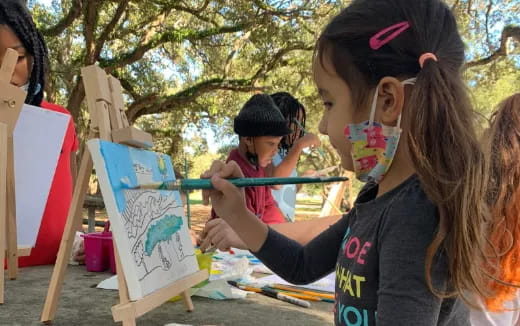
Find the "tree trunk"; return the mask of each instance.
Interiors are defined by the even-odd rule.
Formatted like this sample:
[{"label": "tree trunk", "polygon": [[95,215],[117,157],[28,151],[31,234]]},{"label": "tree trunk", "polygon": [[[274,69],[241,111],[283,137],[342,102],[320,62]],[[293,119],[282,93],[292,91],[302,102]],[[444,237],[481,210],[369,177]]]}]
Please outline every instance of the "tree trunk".
[{"label": "tree trunk", "polygon": [[81,113],[81,104],[85,96],[85,92],[82,81],[82,78],[78,76],[78,79],[70,95],[68,105],[67,103],[67,108],[70,112],[75,122],[77,123],[80,121]]}]

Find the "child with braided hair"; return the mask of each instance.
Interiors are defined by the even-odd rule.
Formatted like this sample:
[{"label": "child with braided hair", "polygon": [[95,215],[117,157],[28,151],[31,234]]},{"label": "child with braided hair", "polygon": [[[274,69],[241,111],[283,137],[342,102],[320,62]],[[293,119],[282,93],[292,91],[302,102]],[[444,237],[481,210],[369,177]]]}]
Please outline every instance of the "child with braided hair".
[{"label": "child with braided hair", "polygon": [[[43,100],[44,96],[45,75],[48,52],[43,36],[37,29],[27,8],[19,0],[1,0],[0,5],[0,62],[9,48],[18,51],[18,59],[12,79],[11,84],[23,88],[27,93],[25,103],[61,113],[70,114],[66,109],[58,105],[49,103]],[[71,162],[72,154],[77,150],[78,144],[72,119],[71,118],[64,140],[41,223],[35,246],[28,257],[20,257],[19,262],[20,267],[38,265],[51,264],[55,262],[72,197],[72,183]]]},{"label": "child with braided hair", "polygon": [[[296,167],[303,150],[306,148],[314,149],[320,145],[320,141],[317,135],[310,133],[305,133],[306,111],[304,106],[297,99],[287,92],[278,92],[270,95],[274,102],[286,120],[291,132],[289,135],[284,136],[280,142],[278,152],[274,157],[272,163],[266,167],[266,176],[271,177],[297,177]],[[295,219],[296,194],[302,185],[277,185],[271,187],[273,196],[286,220],[293,223]]]}]

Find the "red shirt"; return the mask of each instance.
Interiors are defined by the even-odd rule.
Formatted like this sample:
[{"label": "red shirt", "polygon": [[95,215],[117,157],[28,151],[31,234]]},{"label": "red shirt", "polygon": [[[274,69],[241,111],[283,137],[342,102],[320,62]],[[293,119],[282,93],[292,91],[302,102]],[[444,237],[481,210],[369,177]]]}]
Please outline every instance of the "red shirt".
[{"label": "red shirt", "polygon": [[[271,193],[271,188],[268,186],[262,186],[260,187],[248,187],[244,188],[245,192],[246,205],[251,212],[252,212],[266,224],[273,224],[284,223],[285,219],[281,213]],[[228,157],[227,162],[234,160],[240,167],[245,177],[256,178],[265,177],[265,168],[259,167],[257,171],[246,159],[242,157],[237,149],[231,151]],[[212,208],[212,219],[218,217]]]},{"label": "red shirt", "polygon": [[[70,161],[72,153],[78,149],[78,142],[75,131],[74,124],[71,118],[67,129],[50,190],[34,249],[31,250],[31,255],[27,257],[19,257],[19,267],[54,264],[62,237],[72,197],[73,185]],[[40,106],[45,109],[71,115],[66,109],[60,106],[43,101]]]}]

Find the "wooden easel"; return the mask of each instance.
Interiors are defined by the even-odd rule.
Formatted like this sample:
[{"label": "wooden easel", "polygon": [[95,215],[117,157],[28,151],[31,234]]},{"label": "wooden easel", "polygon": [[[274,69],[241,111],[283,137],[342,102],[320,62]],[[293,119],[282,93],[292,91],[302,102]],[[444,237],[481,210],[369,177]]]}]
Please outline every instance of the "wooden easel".
[{"label": "wooden easel", "polygon": [[8,273],[8,277],[13,280],[17,278],[18,274],[18,257],[30,255],[31,248],[18,248],[17,243],[16,212],[15,183],[14,156],[14,129],[26,97],[26,92],[15,86],[10,83],[18,57],[18,53],[14,50],[8,49],[5,55],[0,68],[0,123],[2,123],[1,134],[0,155],[2,156],[0,164],[0,278],[0,304],[4,304],[4,258],[7,251]]},{"label": "wooden easel", "polygon": [[343,175],[349,177],[349,180],[343,182],[339,182],[332,185],[331,189],[327,197],[323,192],[322,195],[325,198],[325,202],[320,213],[319,217],[325,217],[333,215],[340,215],[345,213],[340,210],[342,200],[345,192],[348,187],[349,195],[349,201],[352,205],[352,183],[351,176],[348,172],[344,172]]},{"label": "wooden easel", "polygon": [[[97,138],[142,148],[152,146],[152,136],[130,126],[125,113],[121,86],[118,80],[111,76],[107,76],[105,72],[97,66],[93,65],[82,69],[82,74],[91,122],[89,138]],[[68,260],[71,253],[75,232],[81,224],[82,220],[81,212],[93,166],[91,155],[87,148],[83,154],[81,163],[68,216],[57,259],[51,279],[41,318],[42,323],[50,323],[54,318]],[[137,301],[130,301],[126,282],[116,245],[114,245],[117,269],[120,303],[112,307],[112,314],[115,322],[122,321],[124,326],[130,326],[135,325],[136,318],[154,309],[175,296],[181,294],[189,312],[193,310],[193,305],[188,290],[193,286],[208,278],[207,270],[199,271],[173,283],[167,287],[159,290]]]},{"label": "wooden easel", "polygon": [[4,264],[6,245],[5,232],[2,231],[6,229],[6,219],[7,211],[6,207],[7,187],[7,155],[4,154],[8,152],[8,131],[7,124],[3,123],[0,123],[0,262],[1,260],[0,266],[2,269],[0,273],[0,303],[4,303],[4,282],[5,284],[4,275]]}]

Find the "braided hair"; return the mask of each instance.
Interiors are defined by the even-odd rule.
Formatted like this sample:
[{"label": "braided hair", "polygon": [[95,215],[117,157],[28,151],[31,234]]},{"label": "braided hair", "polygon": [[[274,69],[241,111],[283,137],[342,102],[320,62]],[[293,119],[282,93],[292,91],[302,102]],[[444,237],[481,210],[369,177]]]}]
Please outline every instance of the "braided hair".
[{"label": "braided hair", "polygon": [[[285,118],[291,130],[297,130],[295,120],[298,120],[302,127],[305,127],[306,115],[305,107],[295,98],[290,94],[286,92],[278,92],[271,95],[272,98],[280,110],[282,114]],[[279,147],[280,152],[286,154],[290,149],[296,140],[300,138],[304,135],[304,131],[300,128],[300,132],[293,132],[287,136],[282,138],[280,142]],[[299,111],[303,112],[302,113],[301,119],[298,119]]]},{"label": "braided hair", "polygon": [[[21,41],[25,49],[33,58],[32,69],[30,73],[28,92],[25,103],[33,105],[40,106],[43,96],[46,63],[48,52],[45,42],[41,33],[37,29],[31,16],[25,5],[19,0],[0,0],[0,25],[4,25],[11,29]],[[35,94],[38,89],[39,91]]]}]

